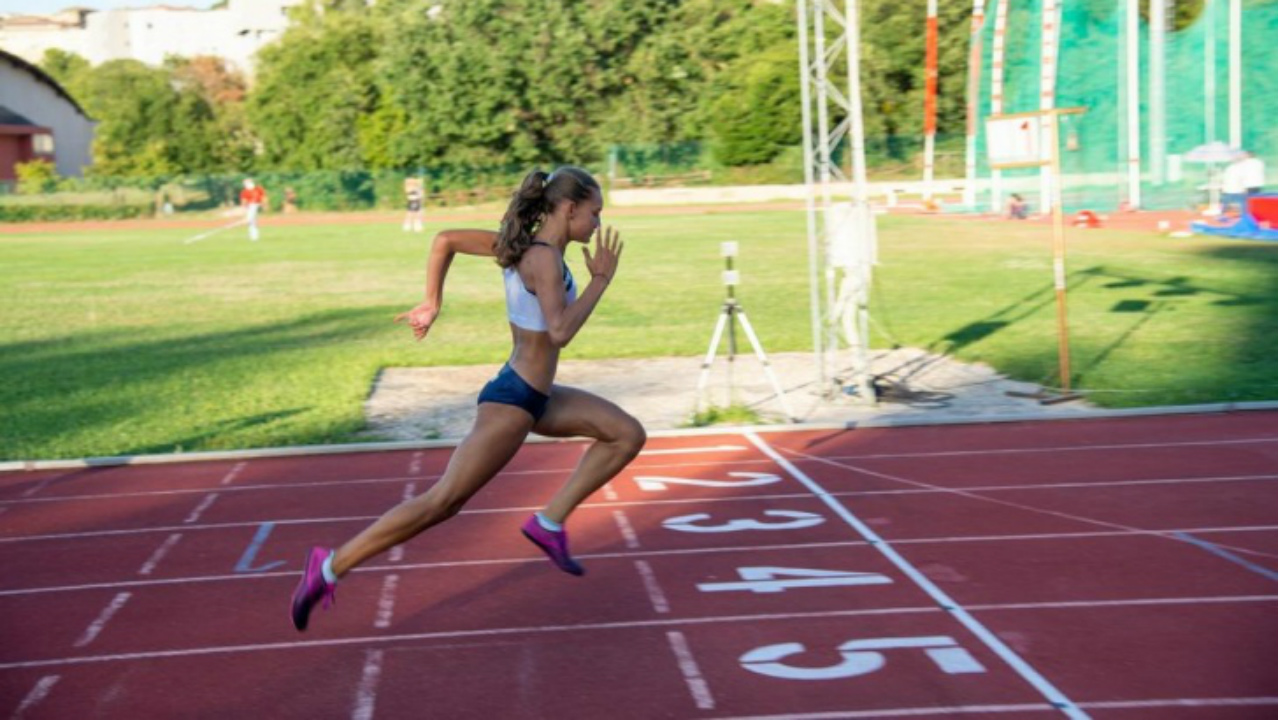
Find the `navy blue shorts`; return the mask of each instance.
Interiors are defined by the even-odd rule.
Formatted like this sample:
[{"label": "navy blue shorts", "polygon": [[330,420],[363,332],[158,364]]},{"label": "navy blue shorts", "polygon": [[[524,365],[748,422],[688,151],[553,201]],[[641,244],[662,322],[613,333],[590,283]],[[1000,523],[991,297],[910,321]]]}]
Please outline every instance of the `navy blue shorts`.
[{"label": "navy blue shorts", "polygon": [[511,405],[524,409],[537,421],[542,417],[546,410],[549,396],[537,390],[520,377],[509,364],[505,364],[494,379],[485,385],[478,397],[477,404],[489,402]]}]

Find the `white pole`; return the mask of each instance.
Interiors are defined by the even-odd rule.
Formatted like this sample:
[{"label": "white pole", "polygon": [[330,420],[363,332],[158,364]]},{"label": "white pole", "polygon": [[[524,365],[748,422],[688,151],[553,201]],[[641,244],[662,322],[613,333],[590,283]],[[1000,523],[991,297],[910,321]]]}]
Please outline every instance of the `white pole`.
[{"label": "white pole", "polygon": [[[1056,101],[1056,84],[1060,29],[1060,0],[1044,0],[1042,11],[1041,46],[1040,111],[1053,111]],[[1047,163],[1049,158],[1045,155],[1046,165],[1041,168],[1040,179],[1041,214],[1049,214],[1053,197],[1060,197],[1061,193],[1054,191],[1054,185],[1060,182],[1060,177],[1055,177],[1053,170]],[[1051,139],[1049,122],[1053,124],[1053,133],[1057,132],[1057,116],[1050,115],[1042,115],[1041,147],[1047,150]]]},{"label": "white pole", "polygon": [[876,400],[870,374],[868,326],[869,322],[868,295],[871,279],[871,259],[875,251],[871,248],[874,236],[874,218],[868,206],[868,188],[865,149],[863,111],[861,96],[860,63],[860,23],[857,0],[845,0],[845,11],[848,24],[846,31],[846,62],[848,81],[850,125],[849,135],[851,140],[855,209],[853,221],[857,223],[855,227],[855,239],[859,250],[854,266],[844,271],[858,273],[861,291],[858,296],[856,307],[860,329],[859,336],[853,348],[856,381],[862,402],[874,404]]},{"label": "white pole", "polygon": [[[1004,113],[1003,93],[1004,71],[1005,39],[1009,0],[997,0],[993,41],[992,64],[991,115],[1000,115]],[[998,214],[1002,209],[1001,170],[993,169],[991,175],[991,209]]]},{"label": "white pole", "polygon": [[1232,147],[1239,148],[1243,145],[1242,132],[1241,97],[1242,91],[1241,0],[1229,0],[1229,29],[1228,33],[1229,71],[1229,142]]},{"label": "white pole", "polygon": [[1205,0],[1203,8],[1204,39],[1205,45],[1204,88],[1205,134],[1205,143],[1214,141],[1216,134],[1216,50],[1215,46],[1216,38],[1216,31],[1214,19],[1214,5],[1213,0]]},{"label": "white pole", "polygon": [[1137,210],[1141,205],[1141,146],[1140,121],[1139,52],[1139,0],[1125,0],[1126,6],[1126,101],[1128,134],[1127,151],[1128,187],[1127,197],[1130,210]]},{"label": "white pole", "polygon": [[1165,37],[1167,20],[1165,12],[1167,0],[1149,0],[1149,71],[1148,92],[1149,120],[1148,125],[1149,141],[1150,173],[1152,182],[1159,185],[1163,184],[1165,180],[1166,161],[1165,134],[1166,109],[1165,102]]},{"label": "white pole", "polygon": [[806,196],[811,316],[811,325],[817,374],[820,389],[825,393],[827,385],[822,334],[822,314],[819,265],[822,249],[819,245],[814,190],[812,106],[811,91],[811,77],[807,7],[809,0],[796,0],[802,108],[804,167]]},{"label": "white pole", "polygon": [[984,22],[984,13],[983,0],[974,0],[971,24],[969,68],[969,75],[967,87],[966,160],[966,180],[964,192],[964,205],[969,208],[976,207],[977,144],[977,135],[979,104],[979,85],[981,76],[982,54],[982,38],[981,34]]}]

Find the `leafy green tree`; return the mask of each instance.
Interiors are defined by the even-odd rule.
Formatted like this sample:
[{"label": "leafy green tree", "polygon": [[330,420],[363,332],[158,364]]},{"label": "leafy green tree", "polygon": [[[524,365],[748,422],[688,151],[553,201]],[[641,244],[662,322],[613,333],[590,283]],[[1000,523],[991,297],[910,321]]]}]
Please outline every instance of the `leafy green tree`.
[{"label": "leafy green tree", "polygon": [[247,101],[247,116],[262,147],[257,162],[262,167],[295,170],[347,169],[363,167],[366,159],[360,143],[362,121],[378,107],[379,92],[374,73],[374,62],[383,42],[373,13],[364,7],[326,9],[310,5],[297,8],[291,25],[280,40],[259,51],[256,84]]},{"label": "leafy green tree", "polygon": [[802,133],[800,84],[793,50],[786,46],[778,46],[767,53],[742,57],[728,67],[726,88],[712,107],[713,120],[711,128],[714,139],[714,155],[719,162],[731,166],[761,164],[771,160],[787,147],[799,142]]},{"label": "leafy green tree", "polygon": [[47,73],[63,87],[73,98],[77,98],[81,88],[81,84],[90,70],[90,64],[87,59],[75,53],[55,48],[48,48],[37,65]]}]

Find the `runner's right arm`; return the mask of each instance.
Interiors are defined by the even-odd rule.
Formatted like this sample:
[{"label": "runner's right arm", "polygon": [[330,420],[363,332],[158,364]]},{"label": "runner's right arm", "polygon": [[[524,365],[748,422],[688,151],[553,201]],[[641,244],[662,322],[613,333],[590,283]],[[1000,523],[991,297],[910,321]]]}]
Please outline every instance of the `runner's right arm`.
[{"label": "runner's right arm", "polygon": [[464,229],[452,229],[440,232],[435,237],[428,257],[424,301],[415,308],[396,317],[397,322],[406,321],[414,331],[415,336],[419,341],[425,336],[438,315],[443,301],[443,290],[444,282],[455,253],[493,257],[495,253],[493,247],[497,233],[492,231]]}]

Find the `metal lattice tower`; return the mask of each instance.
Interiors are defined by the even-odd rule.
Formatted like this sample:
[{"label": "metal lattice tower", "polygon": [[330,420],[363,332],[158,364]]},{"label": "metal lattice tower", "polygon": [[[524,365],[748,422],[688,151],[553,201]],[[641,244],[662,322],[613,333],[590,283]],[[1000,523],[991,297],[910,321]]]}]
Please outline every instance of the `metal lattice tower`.
[{"label": "metal lattice tower", "polygon": [[[855,0],[844,0],[842,9],[831,0],[796,0],[801,82],[810,272],[811,318],[818,377],[824,396],[835,389],[833,382],[841,366],[832,362],[840,349],[839,338],[842,334],[849,348],[851,376],[838,379],[866,403],[876,402],[870,373],[868,308],[876,243],[875,221],[868,200],[860,76],[858,7]],[[833,156],[847,145],[849,163],[846,171]],[[836,82],[841,62],[845,70],[843,82]]]}]

